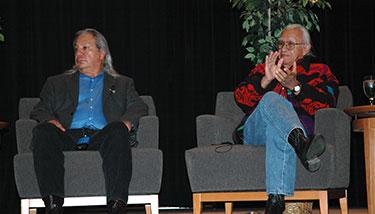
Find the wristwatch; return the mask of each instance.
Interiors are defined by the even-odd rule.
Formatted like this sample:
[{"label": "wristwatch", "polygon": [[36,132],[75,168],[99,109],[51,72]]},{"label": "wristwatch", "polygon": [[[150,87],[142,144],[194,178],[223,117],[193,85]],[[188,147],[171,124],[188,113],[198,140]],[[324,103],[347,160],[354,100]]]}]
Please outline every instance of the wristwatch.
[{"label": "wristwatch", "polygon": [[294,94],[299,93],[301,90],[301,85],[299,83],[295,86],[294,86],[292,90]]}]

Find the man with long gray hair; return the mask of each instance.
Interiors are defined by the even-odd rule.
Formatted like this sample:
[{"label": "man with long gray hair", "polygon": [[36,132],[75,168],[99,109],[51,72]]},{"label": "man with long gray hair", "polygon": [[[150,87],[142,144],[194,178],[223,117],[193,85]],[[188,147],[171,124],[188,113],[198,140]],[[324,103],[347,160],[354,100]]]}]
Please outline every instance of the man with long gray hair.
[{"label": "man with long gray hair", "polygon": [[61,74],[48,78],[40,94],[41,101],[35,107],[31,113],[31,118],[36,120],[40,123],[33,129],[32,149],[36,174],[41,194],[46,207],[46,214],[63,214],[64,192],[64,158],[63,151],[82,150],[98,150],[103,160],[102,164],[105,180],[109,213],[125,213],[128,196],[128,189],[132,173],[131,144],[133,140],[132,135],[135,131],[140,117],[147,114],[147,106],[141,99],[135,89],[133,80],[116,72],[112,65],[112,60],[107,42],[103,35],[94,29],[85,29],[77,32],[73,43],[75,58],[75,63],[73,68]]}]

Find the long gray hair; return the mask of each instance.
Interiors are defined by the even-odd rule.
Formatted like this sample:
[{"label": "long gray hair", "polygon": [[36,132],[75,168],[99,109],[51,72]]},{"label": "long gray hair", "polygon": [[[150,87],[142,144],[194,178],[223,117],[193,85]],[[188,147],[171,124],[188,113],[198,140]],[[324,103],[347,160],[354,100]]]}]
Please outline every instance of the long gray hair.
[{"label": "long gray hair", "polygon": [[[78,37],[84,34],[90,34],[94,37],[96,42],[96,46],[99,50],[104,51],[105,55],[105,58],[103,63],[103,67],[104,71],[114,76],[118,75],[118,74],[113,67],[112,63],[112,59],[108,44],[104,36],[98,31],[94,29],[90,28],[85,28],[87,29],[80,30],[76,32],[75,37],[73,41],[73,47],[75,47],[76,41]],[[78,71],[78,70],[74,65],[73,68],[65,72],[68,73],[74,73]]]}]

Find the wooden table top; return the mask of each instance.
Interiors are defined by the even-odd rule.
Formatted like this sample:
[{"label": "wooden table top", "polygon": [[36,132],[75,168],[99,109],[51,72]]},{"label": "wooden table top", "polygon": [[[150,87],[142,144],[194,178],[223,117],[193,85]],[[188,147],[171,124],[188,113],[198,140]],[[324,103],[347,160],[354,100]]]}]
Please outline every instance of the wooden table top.
[{"label": "wooden table top", "polygon": [[360,106],[354,106],[350,108],[344,109],[344,113],[345,112],[350,115],[353,116],[361,118],[362,117],[375,117],[375,105],[364,105]]},{"label": "wooden table top", "polygon": [[9,125],[9,123],[8,122],[0,121],[0,130],[7,128]]}]

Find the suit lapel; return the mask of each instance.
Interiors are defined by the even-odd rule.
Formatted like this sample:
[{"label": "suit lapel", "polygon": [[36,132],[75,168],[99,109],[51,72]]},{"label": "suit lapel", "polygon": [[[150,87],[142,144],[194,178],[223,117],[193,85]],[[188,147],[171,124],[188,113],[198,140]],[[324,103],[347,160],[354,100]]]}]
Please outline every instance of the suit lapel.
[{"label": "suit lapel", "polygon": [[107,102],[108,97],[111,95],[111,94],[116,92],[115,83],[115,78],[111,75],[109,75],[106,71],[104,74],[103,97],[103,107],[105,107]]},{"label": "suit lapel", "polygon": [[79,85],[79,71],[78,71],[71,75],[71,76],[68,82],[67,83],[67,88],[70,89],[70,95],[73,102],[73,106],[76,107],[78,103]]}]

